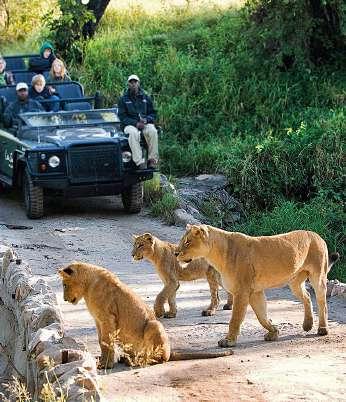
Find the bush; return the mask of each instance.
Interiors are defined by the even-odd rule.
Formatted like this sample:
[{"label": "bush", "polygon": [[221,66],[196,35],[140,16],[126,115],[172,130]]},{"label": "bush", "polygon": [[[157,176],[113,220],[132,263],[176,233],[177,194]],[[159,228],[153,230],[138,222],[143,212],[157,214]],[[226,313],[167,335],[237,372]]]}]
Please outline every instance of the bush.
[{"label": "bush", "polygon": [[253,216],[245,223],[236,225],[230,229],[236,231],[256,236],[265,235],[272,235],[300,229],[313,231],[317,233],[327,242],[329,253],[334,252],[339,252],[342,257],[341,262],[338,262],[329,273],[329,279],[337,278],[346,283],[346,265],[344,257],[346,250],[344,238],[346,217],[342,205],[331,201],[323,196],[318,196],[312,202],[305,204],[298,204],[291,201],[282,200],[271,212],[258,214]]}]

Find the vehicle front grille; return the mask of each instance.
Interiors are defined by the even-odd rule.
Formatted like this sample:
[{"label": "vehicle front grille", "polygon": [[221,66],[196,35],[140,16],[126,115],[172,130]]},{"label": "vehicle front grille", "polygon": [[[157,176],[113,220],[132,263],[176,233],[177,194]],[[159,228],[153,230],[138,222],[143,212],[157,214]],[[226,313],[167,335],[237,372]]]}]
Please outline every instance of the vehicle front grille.
[{"label": "vehicle front grille", "polygon": [[101,144],[103,145],[75,146],[71,147],[68,152],[69,170],[70,179],[72,183],[93,183],[111,181],[120,176],[120,161],[121,153],[118,144]]}]

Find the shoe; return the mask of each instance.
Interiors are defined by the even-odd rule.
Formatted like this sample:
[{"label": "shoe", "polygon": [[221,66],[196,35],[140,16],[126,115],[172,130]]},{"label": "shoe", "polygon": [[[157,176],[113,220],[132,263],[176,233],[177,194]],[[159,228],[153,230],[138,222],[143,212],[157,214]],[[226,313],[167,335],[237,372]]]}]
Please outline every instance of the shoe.
[{"label": "shoe", "polygon": [[142,163],[138,165],[137,166],[137,170],[143,170],[147,169],[147,167],[145,162]]},{"label": "shoe", "polygon": [[157,161],[153,159],[149,159],[148,162],[148,168],[155,169],[159,166],[158,165]]}]

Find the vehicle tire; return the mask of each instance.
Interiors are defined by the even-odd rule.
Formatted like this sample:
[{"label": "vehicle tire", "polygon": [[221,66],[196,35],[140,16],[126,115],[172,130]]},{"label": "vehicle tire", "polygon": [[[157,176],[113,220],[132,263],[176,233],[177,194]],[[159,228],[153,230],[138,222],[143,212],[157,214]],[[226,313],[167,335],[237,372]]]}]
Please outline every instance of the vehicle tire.
[{"label": "vehicle tire", "polygon": [[43,217],[44,207],[44,201],[43,188],[34,185],[30,176],[26,169],[23,174],[23,192],[24,204],[26,212],[28,218],[35,219]]},{"label": "vehicle tire", "polygon": [[143,204],[143,184],[141,183],[136,183],[128,188],[124,191],[122,193],[122,200],[125,211],[129,213],[137,213],[141,211]]}]

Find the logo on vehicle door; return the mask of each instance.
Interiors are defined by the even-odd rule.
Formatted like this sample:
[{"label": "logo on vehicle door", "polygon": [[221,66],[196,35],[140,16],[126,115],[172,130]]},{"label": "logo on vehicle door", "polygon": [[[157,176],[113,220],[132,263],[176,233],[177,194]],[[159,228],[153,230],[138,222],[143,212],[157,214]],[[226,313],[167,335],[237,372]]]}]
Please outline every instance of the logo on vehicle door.
[{"label": "logo on vehicle door", "polygon": [[8,163],[9,168],[13,169],[13,153],[10,152],[10,154],[5,148],[5,159]]}]

